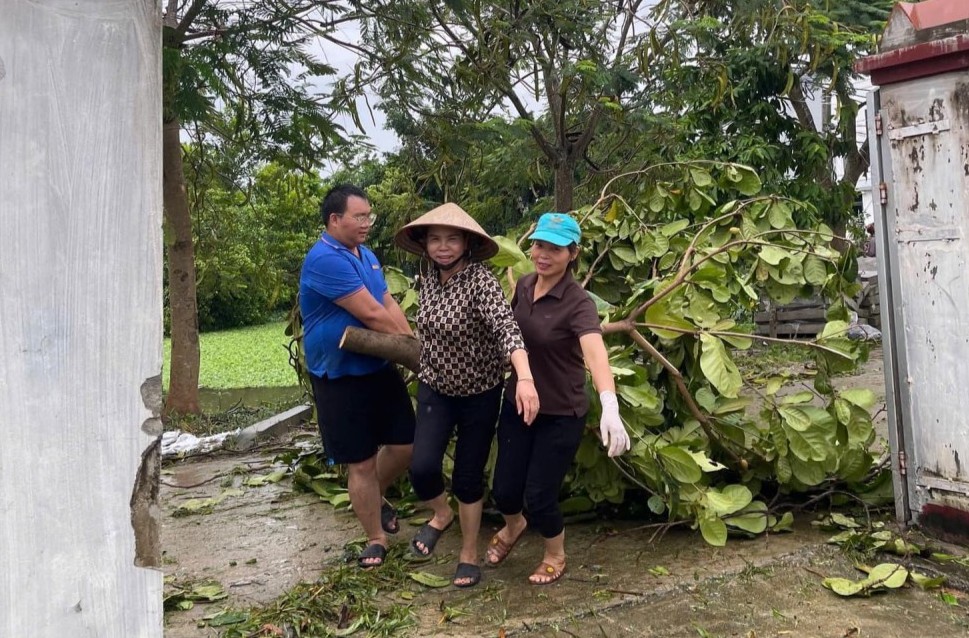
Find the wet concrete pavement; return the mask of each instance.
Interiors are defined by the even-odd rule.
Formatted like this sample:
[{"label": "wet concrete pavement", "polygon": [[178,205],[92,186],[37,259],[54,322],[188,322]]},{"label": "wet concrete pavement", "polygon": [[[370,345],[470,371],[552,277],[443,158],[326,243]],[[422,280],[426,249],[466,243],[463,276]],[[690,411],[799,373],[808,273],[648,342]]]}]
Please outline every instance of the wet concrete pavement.
[{"label": "wet concrete pavement", "polygon": [[[867,598],[842,599],[820,586],[824,576],[861,577],[848,556],[825,542],[829,535],[810,526],[807,514],[799,519],[795,533],[730,540],[725,548],[709,547],[696,532],[674,528],[657,539],[655,527],[601,520],[567,526],[568,571],[560,582],[542,587],[527,584],[527,577],[542,558],[542,538],[529,532],[502,566],[484,569],[483,582],[473,589],[426,589],[413,582],[411,603],[419,620],[414,636],[569,636],[617,638],[640,636],[764,638],[770,636],[841,638],[923,636],[932,637],[969,636],[969,598],[956,607],[941,601],[938,591],[905,589]],[[227,600],[165,615],[167,638],[199,638],[219,635],[215,628],[197,627],[197,620],[214,609],[265,604],[300,581],[313,581],[324,567],[342,561],[344,544],[360,535],[351,513],[336,511],[313,494],[294,494],[288,482],[248,488],[221,501],[210,514],[174,517],[175,508],[188,500],[220,495],[234,476],[247,472],[266,473],[273,454],[256,450],[246,455],[220,455],[168,465],[162,478],[164,571],[182,580],[214,579],[230,593]],[[452,578],[461,539],[455,525],[438,543],[438,560],[420,565],[420,570]],[[407,543],[416,529],[405,522],[394,543]],[[485,523],[479,540],[482,551],[497,526]],[[451,621],[442,622],[442,605],[462,612]]]}]

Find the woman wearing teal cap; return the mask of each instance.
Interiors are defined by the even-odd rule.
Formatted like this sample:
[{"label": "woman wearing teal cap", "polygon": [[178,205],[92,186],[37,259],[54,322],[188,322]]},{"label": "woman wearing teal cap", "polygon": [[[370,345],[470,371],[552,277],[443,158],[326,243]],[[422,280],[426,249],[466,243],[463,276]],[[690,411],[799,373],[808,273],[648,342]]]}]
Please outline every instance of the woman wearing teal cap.
[{"label": "woman wearing teal cap", "polygon": [[[585,367],[589,370],[603,406],[599,432],[610,457],[619,455],[630,448],[629,438],[620,420],[614,382],[595,304],[572,276],[581,234],[577,221],[562,213],[543,213],[532,235],[531,258],[537,271],[519,279],[511,305],[523,335],[540,406],[538,415],[529,426],[507,400],[503,403],[498,429],[498,453],[493,484],[493,496],[506,524],[491,540],[487,554],[488,565],[496,566],[506,558],[528,525],[538,530],[545,540],[543,561],[528,579],[534,584],[549,584],[559,579],[565,571],[564,524],[558,505],[559,490],[581,441],[589,405],[585,390]],[[504,396],[513,396],[518,380],[512,373]],[[528,510],[527,522],[522,510]]]}]

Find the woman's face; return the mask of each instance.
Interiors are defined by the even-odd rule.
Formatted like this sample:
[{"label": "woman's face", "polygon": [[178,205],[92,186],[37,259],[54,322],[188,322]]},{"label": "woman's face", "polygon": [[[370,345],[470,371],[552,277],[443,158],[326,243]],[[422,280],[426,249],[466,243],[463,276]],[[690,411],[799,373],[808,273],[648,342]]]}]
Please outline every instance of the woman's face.
[{"label": "woman's face", "polygon": [[568,247],[559,246],[540,240],[534,240],[531,247],[531,259],[539,275],[547,277],[555,277],[564,274],[575,253]]},{"label": "woman's face", "polygon": [[430,226],[427,233],[425,246],[428,257],[437,264],[444,267],[452,265],[460,259],[467,249],[467,237],[463,231],[445,226]]}]

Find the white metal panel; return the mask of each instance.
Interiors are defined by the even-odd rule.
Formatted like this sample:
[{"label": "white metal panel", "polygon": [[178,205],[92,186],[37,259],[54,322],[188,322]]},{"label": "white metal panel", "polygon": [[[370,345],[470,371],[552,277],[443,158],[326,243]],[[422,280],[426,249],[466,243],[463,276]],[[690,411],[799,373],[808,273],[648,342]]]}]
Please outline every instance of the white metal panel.
[{"label": "white metal panel", "polygon": [[893,278],[900,294],[894,300],[895,340],[899,355],[898,382],[904,399],[901,417],[907,423],[908,475],[914,482],[910,504],[916,517],[940,485],[969,487],[969,337],[969,280],[966,268],[969,255],[969,74],[959,71],[881,88],[881,113],[888,145],[892,168],[888,187],[892,197],[893,235],[887,238],[894,248]]},{"label": "white metal panel", "polygon": [[[895,220],[892,192],[886,188],[884,202],[879,197],[873,211],[879,290],[884,370],[886,393],[886,411],[891,459],[897,521],[908,523],[911,519],[909,500],[909,488],[904,461],[906,457],[906,442],[911,440],[910,423],[900,417],[906,414],[908,395],[899,385],[897,371],[900,367],[898,346],[895,339],[897,321],[894,300],[899,294],[897,283],[897,253],[895,244],[886,240],[894,236]],[[871,154],[870,179],[875,191],[879,191],[878,185],[890,178],[892,172],[891,157],[887,136],[876,134],[881,125],[876,121],[876,116],[880,117],[880,92],[876,90],[869,93],[867,104],[868,126]]]},{"label": "white metal panel", "polygon": [[148,566],[159,560],[153,525],[157,504],[157,459],[151,454],[160,429],[156,413],[161,362],[161,12],[153,0],[3,0],[0,15],[0,438],[0,636],[51,638],[153,638],[162,636],[161,572]]}]

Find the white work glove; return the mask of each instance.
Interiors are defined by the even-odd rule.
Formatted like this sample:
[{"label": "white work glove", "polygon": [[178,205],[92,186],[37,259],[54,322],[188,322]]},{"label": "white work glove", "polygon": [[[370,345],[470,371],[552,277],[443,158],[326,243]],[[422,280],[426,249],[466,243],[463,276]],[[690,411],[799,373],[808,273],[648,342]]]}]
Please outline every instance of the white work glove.
[{"label": "white work glove", "polygon": [[604,391],[599,394],[601,403],[600,434],[603,445],[607,448],[609,457],[615,457],[630,449],[630,439],[620,419],[617,395],[611,391]]}]

